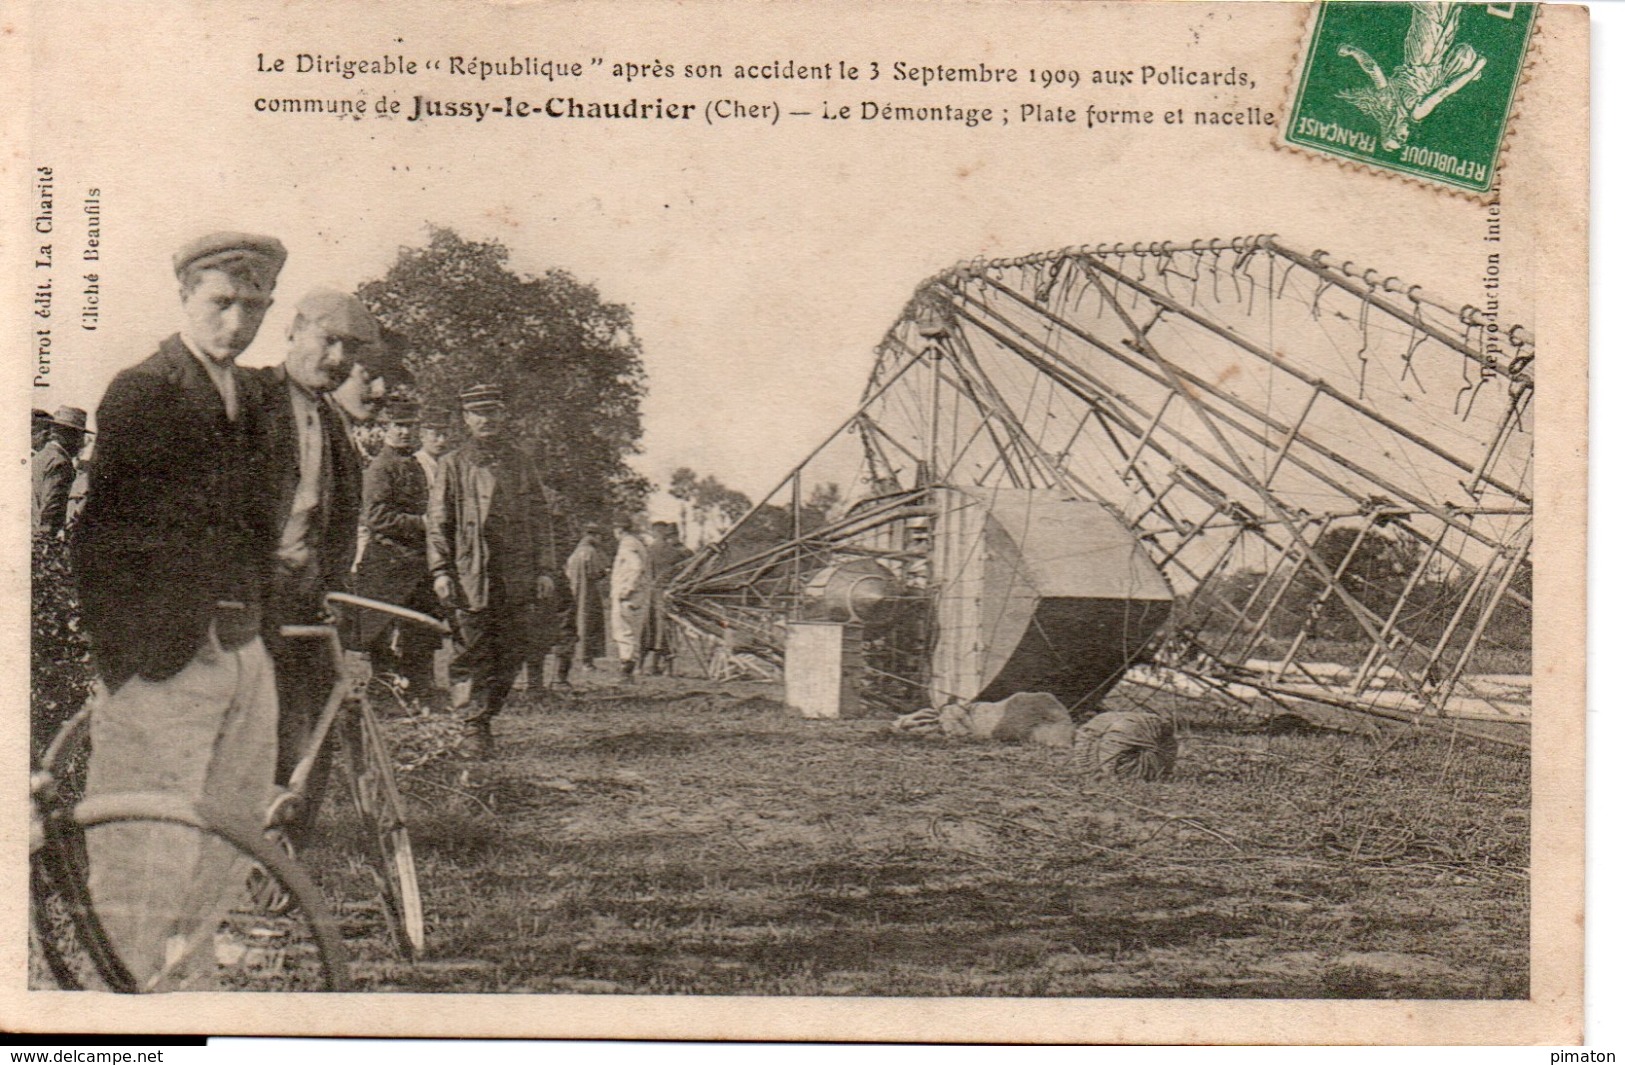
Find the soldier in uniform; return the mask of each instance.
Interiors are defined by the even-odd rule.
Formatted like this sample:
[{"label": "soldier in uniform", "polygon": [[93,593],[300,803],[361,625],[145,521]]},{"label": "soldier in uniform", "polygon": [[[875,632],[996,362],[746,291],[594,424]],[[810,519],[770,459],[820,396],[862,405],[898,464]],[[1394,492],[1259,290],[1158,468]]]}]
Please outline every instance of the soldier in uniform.
[{"label": "soldier in uniform", "polygon": [[430,494],[427,529],[428,562],[437,598],[454,610],[460,649],[450,665],[454,706],[464,721],[463,752],[471,757],[488,758],[494,745],[491,721],[500,713],[521,668],[529,665],[531,677],[541,677],[543,655],[558,641],[557,622],[561,606],[569,602],[563,592],[554,498],[531,460],[513,445],[507,429],[505,397],[498,386],[476,385],[459,396],[469,440],[443,458]]},{"label": "soldier in uniform", "polygon": [[[430,475],[412,448],[420,414],[415,403],[399,399],[386,405],[382,418],[384,429],[383,447],[363,474],[362,522],[367,536],[357,575],[357,590],[361,595],[398,604],[433,615],[437,609],[427,564],[425,528]],[[433,656],[440,638],[421,626],[369,611],[360,619],[359,644],[370,652],[374,675],[392,671],[402,679],[405,695],[423,702],[433,693]]]}]

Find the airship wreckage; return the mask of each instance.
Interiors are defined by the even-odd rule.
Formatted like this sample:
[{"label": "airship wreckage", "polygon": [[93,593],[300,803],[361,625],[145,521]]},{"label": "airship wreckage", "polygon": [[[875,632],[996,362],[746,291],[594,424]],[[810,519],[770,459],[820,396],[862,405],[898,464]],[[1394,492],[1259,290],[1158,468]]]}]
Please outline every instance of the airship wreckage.
[{"label": "airship wreckage", "polygon": [[[1487,306],[1462,305],[1374,269],[1259,238],[1077,247],[1020,258],[967,262],[924,281],[882,342],[857,408],[751,512],[677,574],[668,602],[679,629],[718,669],[777,675],[798,622],[840,623],[861,702],[898,711],[1047,691],[1082,719],[1112,691],[1220,699],[1255,713],[1293,713],[1329,723],[1392,719],[1521,745],[1529,742],[1534,336]],[[812,486],[835,483],[846,503],[832,513],[806,505]]]}]

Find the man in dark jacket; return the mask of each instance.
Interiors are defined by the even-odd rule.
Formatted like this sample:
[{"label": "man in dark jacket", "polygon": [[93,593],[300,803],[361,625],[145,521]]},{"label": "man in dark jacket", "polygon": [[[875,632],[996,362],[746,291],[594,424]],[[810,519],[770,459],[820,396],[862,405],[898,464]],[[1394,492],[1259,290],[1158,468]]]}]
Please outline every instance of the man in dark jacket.
[{"label": "man in dark jacket", "polygon": [[649,672],[654,675],[671,673],[675,655],[672,644],[672,624],[667,612],[667,590],[673,578],[692,556],[692,552],[682,543],[676,524],[668,521],[657,521],[652,524],[648,555],[651,594],[645,636],[645,654],[649,661]]},{"label": "man in dark jacket", "polygon": [[[383,447],[364,472],[362,522],[367,536],[357,574],[357,589],[360,595],[399,604],[431,615],[438,612],[427,564],[425,530],[429,482],[425,467],[413,453],[413,433],[419,421],[418,406],[405,400],[385,406]],[[359,643],[369,651],[375,676],[392,671],[405,682],[405,694],[422,702],[433,693],[433,654],[439,643],[438,635],[418,625],[393,620],[375,611],[360,619]]]},{"label": "man in dark jacket", "polygon": [[[276,720],[272,667],[259,633],[259,613],[277,534],[265,496],[265,427],[250,374],[234,363],[258,332],[287,252],[274,238],[218,232],[185,245],[173,259],[186,324],[145,361],[121,372],[108,387],[97,413],[99,439],[85,510],[72,538],[83,617],[103,686],[92,719],[87,794],[164,791],[247,824],[258,824],[271,797]],[[188,830],[144,824],[103,826],[87,832],[91,893],[110,940],[138,982],[161,987],[207,987],[216,975],[212,932],[247,880],[243,861],[225,849],[202,846]]]},{"label": "man in dark jacket", "polygon": [[354,561],[361,502],[361,461],[354,443],[325,394],[346,380],[363,349],[378,342],[378,325],[364,306],[350,294],[318,289],[301,299],[289,332],[285,364],[259,372],[259,382],[269,438],[269,475],[265,483],[273,501],[278,539],[266,620],[266,639],[275,663],[279,705],[277,783],[286,783],[333,682],[328,648],[318,640],[282,638],[281,625],[319,623],[324,617],[323,597],[328,591],[341,590]]},{"label": "man in dark jacket", "polygon": [[493,745],[491,722],[503,707],[521,667],[529,664],[531,677],[541,677],[544,654],[559,640],[559,614],[569,606],[560,567],[555,494],[545,485],[531,460],[512,445],[506,431],[506,409],[501,388],[482,384],[465,390],[460,397],[469,441],[441,460],[438,476],[430,491],[427,530],[428,561],[438,599],[455,609],[460,650],[451,664],[454,706],[464,717],[464,752],[475,757],[488,757]]}]

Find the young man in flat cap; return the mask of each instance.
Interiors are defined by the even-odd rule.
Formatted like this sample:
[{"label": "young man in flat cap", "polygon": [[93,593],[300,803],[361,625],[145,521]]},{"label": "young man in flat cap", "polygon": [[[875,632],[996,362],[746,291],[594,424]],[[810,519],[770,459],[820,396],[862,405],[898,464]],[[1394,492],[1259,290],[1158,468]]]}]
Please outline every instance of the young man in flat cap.
[{"label": "young man in flat cap", "polygon": [[[347,379],[364,350],[379,343],[378,323],[353,295],[320,288],[301,298],[289,329],[285,363],[259,372],[259,381],[269,437],[269,470],[263,488],[272,499],[278,535],[265,626],[266,639],[275,662],[279,706],[276,783],[285,784],[297,762],[299,751],[324,704],[333,680],[328,650],[320,641],[282,638],[281,625],[320,623],[324,614],[323,598],[328,591],[342,590],[354,560],[362,497],[361,457],[337,410],[324,398]],[[294,826],[296,843],[309,825]]]},{"label": "young man in flat cap", "polygon": [[[415,403],[402,400],[386,404],[382,417],[384,429],[383,447],[364,472],[362,521],[366,540],[357,574],[357,591],[364,596],[400,604],[432,615],[439,612],[427,566],[425,527],[430,476],[412,450],[420,416]],[[422,703],[433,696],[434,653],[440,637],[418,625],[397,621],[374,611],[361,618],[357,642],[370,653],[374,675],[392,671],[404,681],[404,694]]]},{"label": "young man in flat cap", "polygon": [[[259,633],[259,611],[277,534],[264,489],[265,424],[255,403],[253,379],[234,362],[258,332],[287,252],[274,238],[217,232],[191,242],[173,257],[185,325],[145,361],[121,372],[108,387],[97,413],[99,440],[87,500],[73,539],[75,573],[102,688],[92,719],[87,794],[166,791],[248,825],[259,823],[271,796],[277,718],[272,666]],[[87,832],[91,893],[113,945],[138,982],[155,987],[208,986],[217,975],[212,933],[247,881],[244,860],[223,847],[199,846],[194,832],[149,825],[109,825]]]},{"label": "young man in flat cap", "polygon": [[430,492],[427,529],[428,561],[438,599],[455,609],[460,650],[451,665],[454,706],[464,718],[464,754],[488,758],[493,746],[492,719],[501,711],[521,667],[528,663],[532,677],[541,677],[543,655],[558,639],[558,616],[570,600],[564,595],[552,493],[529,458],[512,445],[506,429],[506,409],[501,388],[482,384],[465,390],[460,398],[469,440],[442,460]]},{"label": "young man in flat cap", "polygon": [[56,537],[62,532],[67,522],[71,492],[77,475],[76,462],[83,449],[87,435],[87,412],[79,408],[64,405],[46,419],[47,440],[34,454],[32,460],[33,500],[33,534]]}]

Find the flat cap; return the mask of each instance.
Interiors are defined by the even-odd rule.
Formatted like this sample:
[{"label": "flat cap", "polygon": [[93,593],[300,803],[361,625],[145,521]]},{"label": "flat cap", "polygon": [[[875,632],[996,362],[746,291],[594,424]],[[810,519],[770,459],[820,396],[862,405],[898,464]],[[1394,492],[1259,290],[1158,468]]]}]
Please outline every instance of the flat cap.
[{"label": "flat cap", "polygon": [[491,410],[506,407],[503,389],[499,386],[486,384],[478,384],[461,391],[459,398],[461,406],[465,411]]},{"label": "flat cap", "polygon": [[173,256],[174,272],[178,278],[190,267],[220,266],[235,261],[251,262],[261,270],[267,284],[273,284],[287,258],[287,252],[283,244],[273,237],[230,231],[221,231],[198,237],[184,244]]}]

